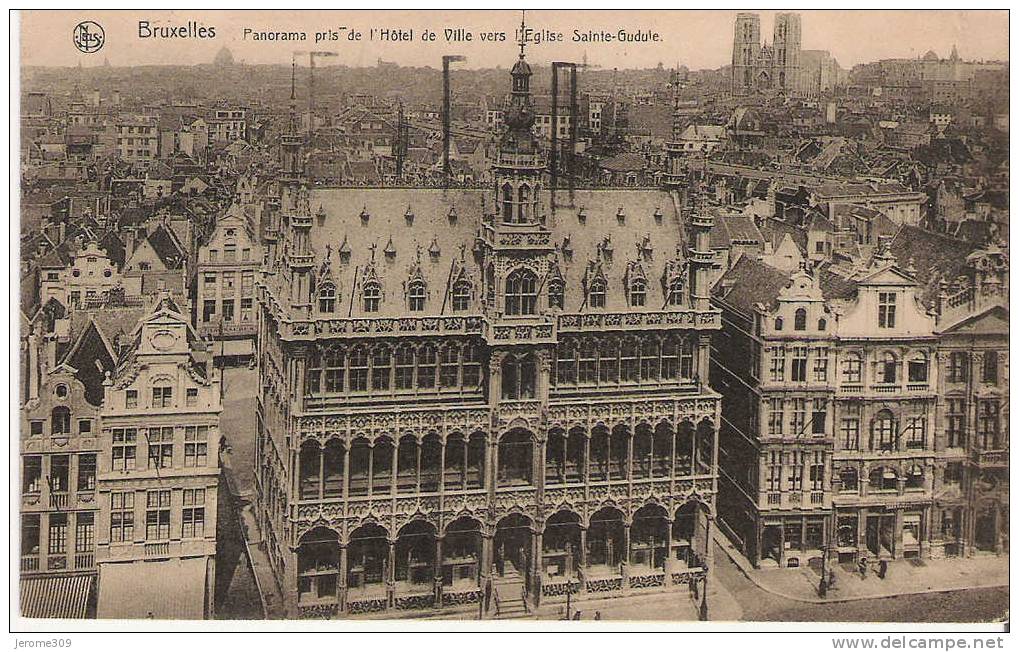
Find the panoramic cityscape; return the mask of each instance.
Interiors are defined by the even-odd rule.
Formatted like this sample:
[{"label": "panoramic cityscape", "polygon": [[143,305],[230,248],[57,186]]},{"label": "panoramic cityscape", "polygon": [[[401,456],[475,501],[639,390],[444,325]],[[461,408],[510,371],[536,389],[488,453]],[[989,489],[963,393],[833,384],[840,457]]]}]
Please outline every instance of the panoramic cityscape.
[{"label": "panoramic cityscape", "polygon": [[[27,618],[595,620],[992,623],[1009,617],[1009,62],[969,56],[964,45],[840,65],[837,51],[802,47],[825,40],[805,12],[734,12],[725,32],[703,35],[732,46],[727,66],[691,69],[668,50],[669,24],[560,32],[574,44],[622,43],[661,52],[655,67],[605,66],[599,56],[556,59],[557,34],[512,11],[486,41],[486,68],[457,52],[466,32],[452,32],[420,63],[351,64],[327,29],[308,40],[264,36],[290,63],[246,63],[223,45],[204,63],[111,64],[103,48],[115,30],[83,15],[59,33],[78,65],[22,65],[20,85],[20,515],[20,615]],[[150,42],[173,36],[212,40],[227,28],[198,20],[135,29]]]}]

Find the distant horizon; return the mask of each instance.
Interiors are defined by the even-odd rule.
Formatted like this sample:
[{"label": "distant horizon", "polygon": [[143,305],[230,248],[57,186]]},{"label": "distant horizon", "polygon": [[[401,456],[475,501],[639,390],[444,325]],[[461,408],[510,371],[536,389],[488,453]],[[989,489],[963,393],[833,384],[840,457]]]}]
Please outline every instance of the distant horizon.
[{"label": "distant horizon", "polygon": [[[515,31],[520,23],[520,11],[319,11],[265,12],[234,10],[218,11],[19,11],[22,68],[98,68],[108,59],[111,67],[177,66],[184,67],[211,64],[220,48],[229,48],[238,65],[255,66],[289,65],[294,51],[333,50],[340,56],[316,62],[320,67],[376,68],[378,59],[408,68],[439,68],[443,54],[462,54],[468,58],[455,68],[477,70],[509,68],[516,59]],[[541,32],[558,32],[565,40],[527,44],[527,59],[533,66],[548,67],[553,60],[589,61],[596,69],[641,70],[686,68],[692,71],[715,71],[730,64],[736,10],[677,10],[621,11],[527,10],[527,27]],[[856,65],[890,59],[916,59],[931,50],[944,60],[955,46],[962,61],[1008,61],[1008,10],[853,10],[849,11],[799,10],[802,22],[801,49],[828,51],[846,71]],[[161,26],[203,25],[217,28],[214,38],[139,39],[138,21]],[[86,19],[102,24],[107,38],[103,49],[84,55],[72,45],[73,26]],[[622,28],[631,33],[659,32],[659,42],[571,42],[573,30],[615,33]],[[364,32],[364,40],[355,43],[345,39],[314,43],[314,31],[343,26]],[[307,41],[254,41],[243,30],[307,33]],[[369,41],[367,32],[372,28],[414,29],[413,40]],[[774,10],[759,10],[762,41],[771,42]],[[470,29],[474,38],[468,42],[445,42],[443,30]],[[503,41],[480,40],[482,32],[502,32]],[[437,40],[422,43],[422,30],[436,30]],[[297,63],[307,65],[307,56],[301,55]]]}]

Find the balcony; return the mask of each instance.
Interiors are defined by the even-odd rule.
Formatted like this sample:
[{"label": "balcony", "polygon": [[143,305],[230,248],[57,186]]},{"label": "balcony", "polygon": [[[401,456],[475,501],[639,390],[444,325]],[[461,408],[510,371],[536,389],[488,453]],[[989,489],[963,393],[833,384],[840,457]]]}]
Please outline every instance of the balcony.
[{"label": "balcony", "polygon": [[816,505],[822,504],[824,499],[824,491],[813,491],[810,495],[810,500],[811,504]]},{"label": "balcony", "polygon": [[973,462],[982,467],[989,468],[1008,468],[1009,464],[1009,450],[1007,449],[985,451],[977,450],[972,452],[972,458]]},{"label": "balcony", "polygon": [[846,384],[838,387],[838,393],[840,394],[855,395],[863,393],[863,384]]},{"label": "balcony", "polygon": [[926,382],[918,382],[914,383],[912,382],[906,384],[906,390],[910,392],[925,392],[929,390],[929,384]]},{"label": "balcony", "polygon": [[85,570],[95,568],[95,553],[77,553],[74,558],[74,568],[77,570]]},{"label": "balcony", "polygon": [[57,509],[65,509],[68,507],[69,499],[69,494],[65,492],[56,492],[51,494],[50,495],[50,507]]},{"label": "balcony", "polygon": [[149,557],[168,557],[170,552],[170,546],[169,542],[159,542],[157,543],[146,543],[144,546],[144,554]]},{"label": "balcony", "polygon": [[772,492],[767,494],[767,505],[781,505],[781,500],[782,494],[779,492]]},{"label": "balcony", "polygon": [[896,393],[900,391],[900,386],[897,384],[875,384],[873,387],[873,391],[876,393]]},{"label": "balcony", "polygon": [[21,556],[20,567],[21,572],[31,572],[38,571],[40,567],[40,557],[34,555]]}]

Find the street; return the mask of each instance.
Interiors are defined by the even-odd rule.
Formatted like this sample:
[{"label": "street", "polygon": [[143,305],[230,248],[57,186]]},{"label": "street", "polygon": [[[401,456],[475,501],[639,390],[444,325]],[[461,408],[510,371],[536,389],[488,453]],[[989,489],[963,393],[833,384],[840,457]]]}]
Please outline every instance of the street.
[{"label": "street", "polygon": [[724,551],[716,543],[715,554],[715,579],[721,582],[742,609],[742,621],[857,622],[990,622],[1008,618],[1008,588],[972,589],[949,592],[924,594],[827,604],[804,603],[783,598],[762,590],[745,577]]}]

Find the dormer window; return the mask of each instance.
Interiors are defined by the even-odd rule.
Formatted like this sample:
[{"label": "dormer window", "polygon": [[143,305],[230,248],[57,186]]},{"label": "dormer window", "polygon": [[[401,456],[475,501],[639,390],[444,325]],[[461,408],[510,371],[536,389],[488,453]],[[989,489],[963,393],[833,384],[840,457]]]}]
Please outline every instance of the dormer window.
[{"label": "dormer window", "polygon": [[646,302],[646,284],[644,280],[640,279],[636,279],[630,283],[629,299],[631,307],[643,307]]},{"label": "dormer window", "polygon": [[454,284],[452,292],[452,308],[454,312],[463,312],[468,310],[471,292],[471,287],[469,282],[465,280],[460,280]]},{"label": "dormer window", "polygon": [[799,308],[795,311],[794,318],[794,330],[798,331],[802,331],[806,330],[807,313],[804,308]]},{"label": "dormer window", "polygon": [[558,280],[552,280],[548,286],[548,302],[549,308],[560,309],[561,311],[564,307],[564,285],[562,281]]},{"label": "dormer window", "polygon": [[506,296],[505,311],[506,315],[532,315],[537,313],[537,278],[535,274],[525,269],[517,269],[507,277],[506,286]]},{"label": "dormer window", "polygon": [[381,288],[379,284],[375,282],[370,282],[365,284],[363,291],[363,308],[365,313],[374,313],[379,311],[381,300]]},{"label": "dormer window", "polygon": [[683,284],[681,279],[677,278],[672,281],[669,285],[668,296],[668,305],[673,306],[678,306],[682,304],[683,294]]},{"label": "dormer window", "polygon": [[320,289],[318,297],[319,303],[319,312],[326,313],[331,313],[335,311],[336,305],[336,291],[335,286],[329,283],[323,285]]},{"label": "dormer window", "polygon": [[423,311],[425,306],[425,298],[426,294],[424,281],[416,280],[410,283],[408,287],[408,306],[410,311],[417,312]]},{"label": "dormer window", "polygon": [[600,279],[596,279],[591,283],[588,295],[588,303],[591,308],[604,308],[606,304],[606,289],[607,287],[606,282]]}]

